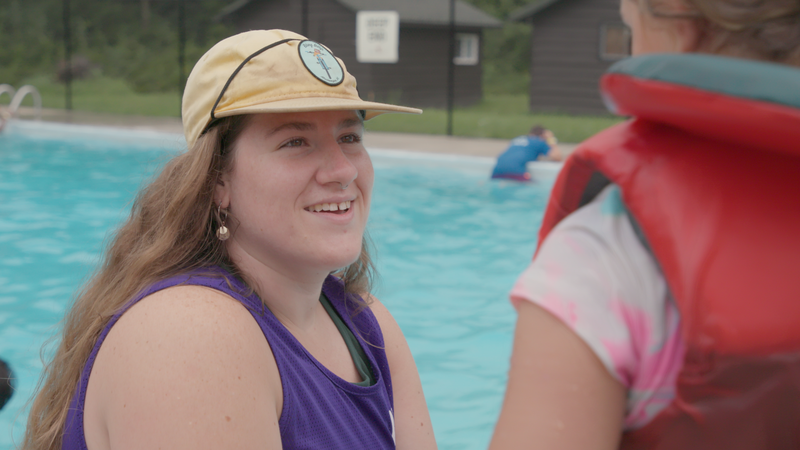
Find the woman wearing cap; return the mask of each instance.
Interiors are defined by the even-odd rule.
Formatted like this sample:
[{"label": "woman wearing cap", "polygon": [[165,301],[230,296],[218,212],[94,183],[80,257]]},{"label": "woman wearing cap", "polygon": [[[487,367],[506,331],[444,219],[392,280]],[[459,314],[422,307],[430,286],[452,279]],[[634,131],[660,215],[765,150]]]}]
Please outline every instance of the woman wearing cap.
[{"label": "woman wearing cap", "polygon": [[567,160],[555,184],[542,225],[537,253],[510,293],[518,314],[506,399],[490,446],[493,450],[537,447],[552,449],[800,449],[800,279],[796,275],[800,260],[800,206],[800,183],[800,0],[621,0],[621,16],[631,29],[633,57],[616,63],[601,80],[603,95],[614,112],[634,118],[586,140]]},{"label": "woman wearing cap", "polygon": [[66,320],[63,338],[32,407],[23,448],[102,449],[150,448],[325,449],[436,448],[417,370],[401,331],[384,306],[368,294],[370,262],[364,242],[373,178],[372,164],[361,142],[364,120],[384,112],[420,112],[414,109],[361,101],[353,78],[327,48],[289,31],[250,31],[221,41],[203,56],[189,76],[183,102],[183,120],[189,151],[174,158],[156,179],[139,194],[128,219],[110,245],[101,268],[79,294]]}]

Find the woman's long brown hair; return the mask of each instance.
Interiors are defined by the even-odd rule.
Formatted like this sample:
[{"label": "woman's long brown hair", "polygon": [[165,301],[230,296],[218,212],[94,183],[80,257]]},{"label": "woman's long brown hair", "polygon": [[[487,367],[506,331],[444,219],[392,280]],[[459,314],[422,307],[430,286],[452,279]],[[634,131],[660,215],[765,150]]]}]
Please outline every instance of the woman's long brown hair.
[{"label": "woman's long brown hair", "polygon": [[[98,337],[112,316],[139,292],[158,281],[189,270],[216,264],[235,269],[222,242],[215,237],[214,191],[220,175],[231,167],[236,139],[246,125],[248,116],[234,116],[221,120],[204,134],[190,150],[173,158],[150,184],[141,190],[133,204],[131,214],[110,242],[100,265],[94,274],[76,294],[74,303],[65,318],[60,342],[52,360],[45,366],[36,396],[32,403],[22,449],[60,450],[68,409],[85,365]],[[341,273],[347,291],[353,293],[369,292],[372,267],[365,238],[360,258]]]}]

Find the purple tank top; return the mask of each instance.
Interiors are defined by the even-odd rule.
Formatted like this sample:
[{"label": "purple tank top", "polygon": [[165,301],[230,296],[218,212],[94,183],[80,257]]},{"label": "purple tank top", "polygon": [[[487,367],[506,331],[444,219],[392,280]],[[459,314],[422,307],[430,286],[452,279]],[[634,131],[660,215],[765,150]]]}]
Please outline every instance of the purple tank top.
[{"label": "purple tank top", "polygon": [[259,325],[273,352],[280,374],[283,392],[283,407],[279,425],[283,449],[395,449],[392,385],[381,331],[376,319],[368,308],[351,318],[353,304],[347,302],[342,281],[330,275],[323,284],[323,292],[357,339],[368,359],[377,383],[370,386],[359,386],[346,381],[329,371],[310,354],[262,303],[256,294],[247,295],[249,289],[239,280],[217,267],[177,276],[158,282],[138,295],[110,320],[100,335],[85,366],[68,412],[63,437],[62,450],[87,450],[83,424],[83,413],[88,380],[97,354],[107,334],[122,314],[134,304],[146,296],[163,289],[181,284],[205,286],[224,292],[242,303],[248,310]]}]

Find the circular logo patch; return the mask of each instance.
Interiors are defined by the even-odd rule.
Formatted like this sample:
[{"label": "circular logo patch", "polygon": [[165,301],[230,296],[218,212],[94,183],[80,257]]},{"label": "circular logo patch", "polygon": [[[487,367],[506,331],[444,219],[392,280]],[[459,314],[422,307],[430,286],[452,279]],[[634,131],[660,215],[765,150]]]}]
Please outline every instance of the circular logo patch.
[{"label": "circular logo patch", "polygon": [[339,85],[344,80],[344,72],[338,61],[328,49],[316,42],[306,40],[301,42],[298,48],[301,59],[309,72],[322,82],[331,86]]}]

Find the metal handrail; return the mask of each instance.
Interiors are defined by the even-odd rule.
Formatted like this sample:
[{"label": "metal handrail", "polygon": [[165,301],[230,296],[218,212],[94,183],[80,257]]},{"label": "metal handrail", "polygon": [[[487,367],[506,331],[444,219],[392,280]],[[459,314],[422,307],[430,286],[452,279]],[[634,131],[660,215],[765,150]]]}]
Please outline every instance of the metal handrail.
[{"label": "metal handrail", "polygon": [[1,98],[3,93],[8,93],[11,100],[14,96],[16,91],[11,85],[7,84],[0,84],[0,96]]},{"label": "metal handrail", "polygon": [[17,90],[9,106],[10,111],[12,116],[15,115],[24,98],[30,94],[34,102],[34,111],[37,120],[41,120],[42,110],[42,102],[41,95],[35,87],[31,85],[25,85]]},{"label": "metal handrail", "polygon": [[41,96],[37,89],[31,85],[24,85],[19,90],[15,90],[10,84],[0,84],[0,97],[6,93],[12,98],[7,107],[0,105],[0,131],[8,121],[15,116],[22,102],[27,95],[31,95],[34,103],[34,112],[36,120],[40,120],[42,113],[42,101]]}]

